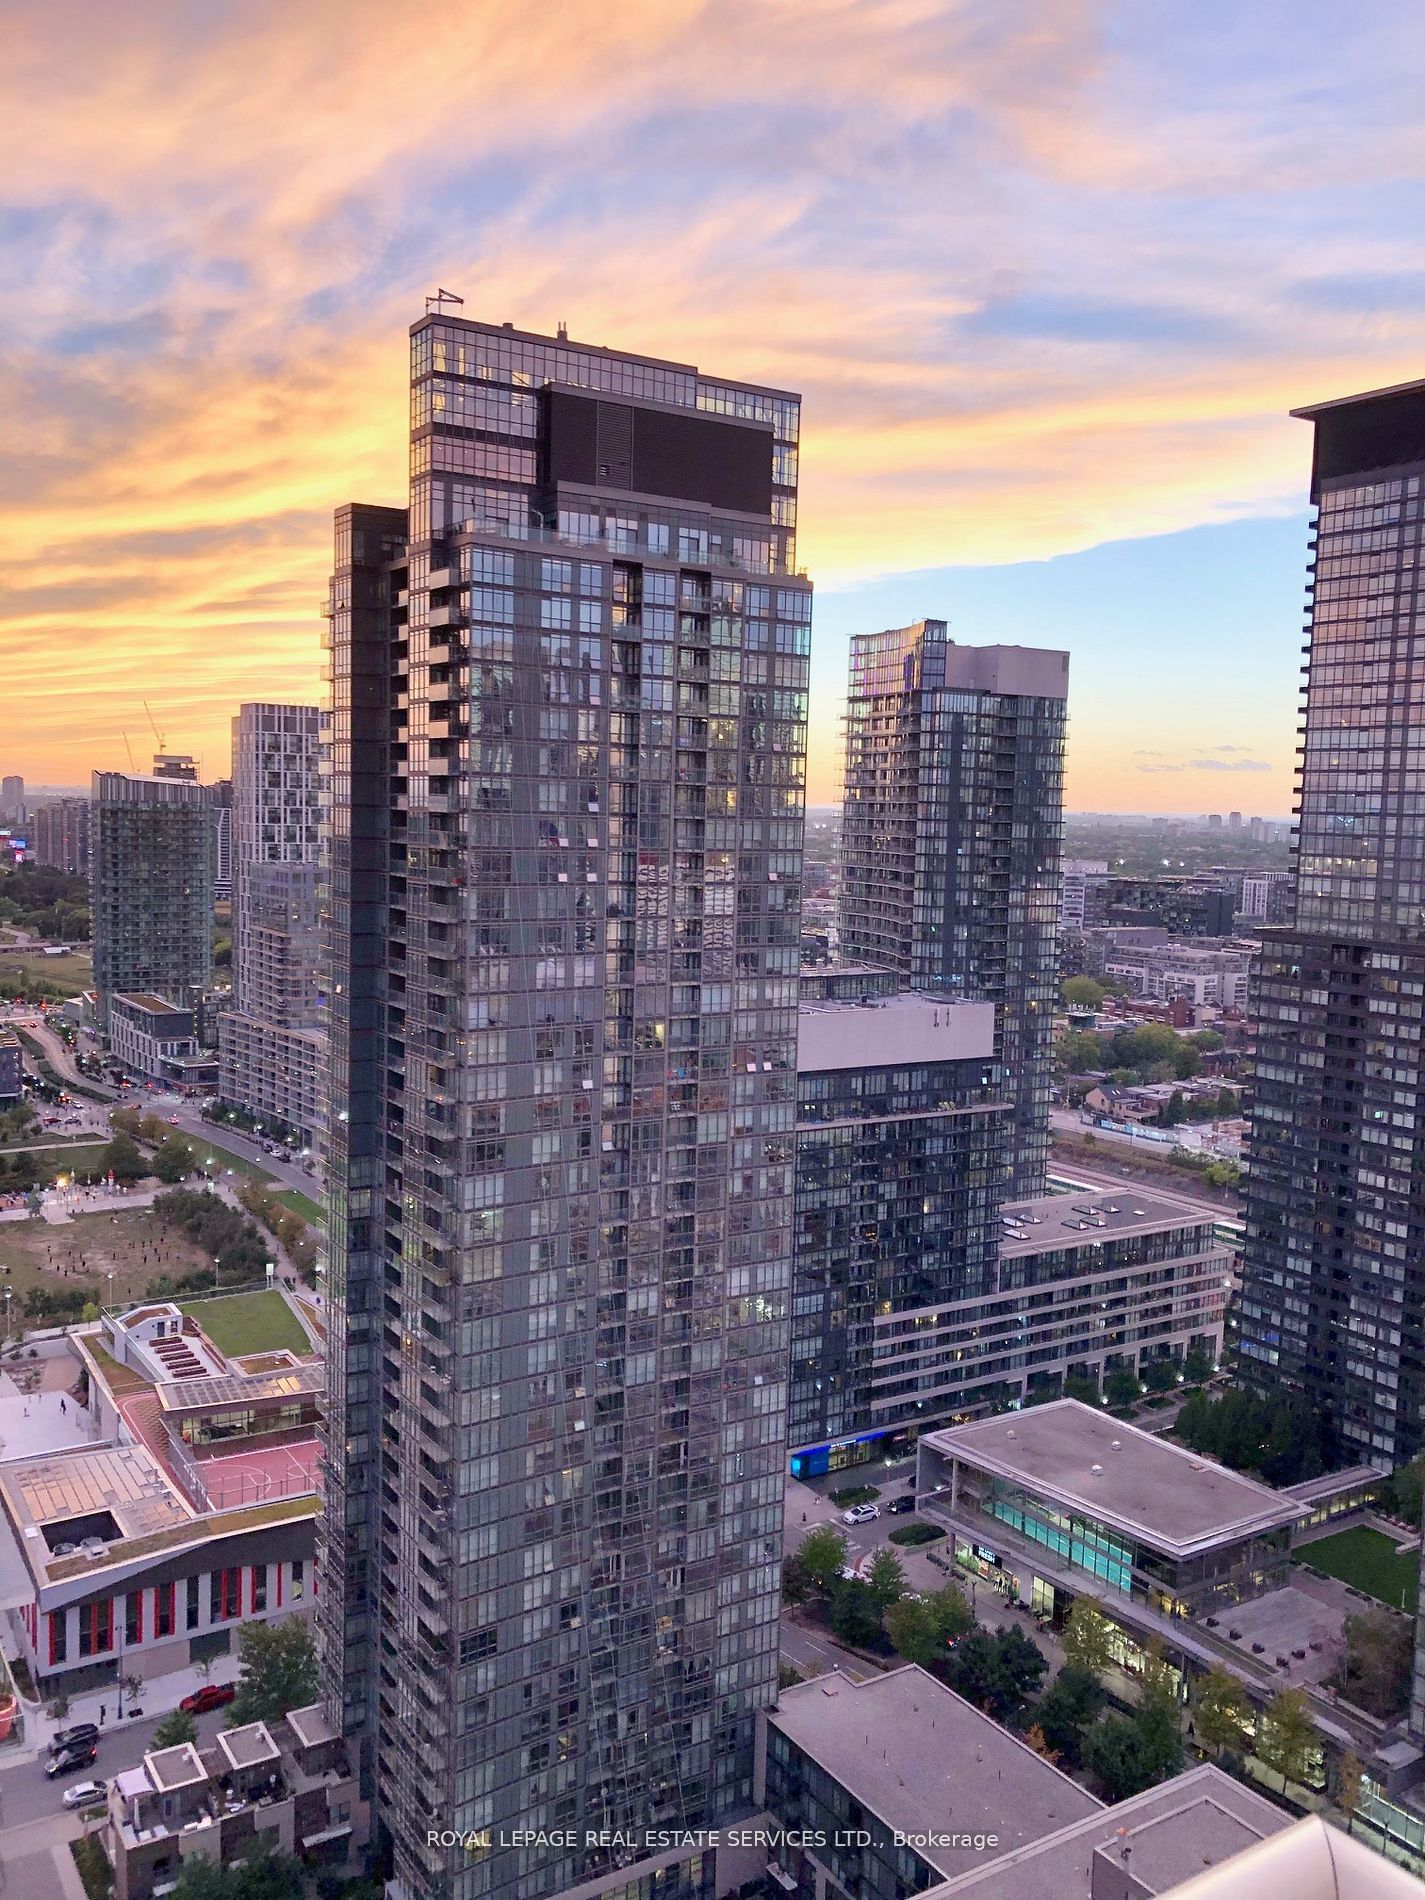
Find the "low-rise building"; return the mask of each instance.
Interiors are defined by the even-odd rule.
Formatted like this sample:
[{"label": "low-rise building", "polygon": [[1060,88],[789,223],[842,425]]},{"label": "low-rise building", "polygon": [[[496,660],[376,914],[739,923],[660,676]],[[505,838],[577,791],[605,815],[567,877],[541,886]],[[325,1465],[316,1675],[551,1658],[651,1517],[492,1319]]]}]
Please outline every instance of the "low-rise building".
[{"label": "low-rise building", "polygon": [[109,998],[109,1044],[112,1056],[128,1073],[179,1088],[210,1089],[217,1086],[218,1072],[216,1059],[201,1047],[194,1010],[146,993],[120,992]]},{"label": "low-rise building", "polygon": [[110,1444],[15,1460],[0,1466],[0,1506],[24,1563],[27,1583],[16,1609],[30,1671],[45,1695],[72,1694],[132,1674],[149,1677],[233,1647],[233,1632],[244,1623],[309,1611],[315,1594],[315,1533],[319,1499],[310,1489],[292,1495],[252,1498],[227,1509],[200,1511],[147,1445]]},{"label": "low-rise building", "polygon": [[[797,1900],[958,1900],[1166,1900],[1211,1871],[1224,1895],[1253,1891],[1228,1875],[1255,1864],[1265,1843],[1290,1842],[1304,1824],[1213,1765],[1198,1766],[1110,1808],[917,1666],[906,1666],[863,1682],[828,1676],[783,1691],[776,1706],[760,1715],[755,1795],[774,1844],[765,1870],[772,1884]],[[1350,1861],[1351,1895],[1394,1894],[1384,1863],[1362,1847]],[[1318,1843],[1297,1840],[1282,1866],[1310,1866]],[[1374,1889],[1367,1878],[1378,1863],[1384,1884]],[[1357,1846],[1332,1833],[1333,1847]]]},{"label": "low-rise building", "polygon": [[798,1900],[827,1900],[842,1894],[892,1900],[933,1891],[976,1869],[989,1868],[1069,1824],[1103,1816],[1103,1804],[1012,1734],[922,1669],[907,1665],[859,1683],[841,1675],[820,1678],[782,1691],[774,1708],[760,1713],[754,1800],[779,1823],[788,1845],[774,1849],[771,1877]]},{"label": "low-rise building", "polygon": [[1119,1367],[1141,1373],[1156,1358],[1183,1359],[1194,1347],[1220,1357],[1233,1260],[1210,1218],[1168,1194],[1125,1188],[1120,1195],[1091,1191],[1043,1196],[1003,1206],[993,1280],[967,1295],[871,1313],[867,1399],[843,1435],[817,1443],[793,1442],[792,1475],[804,1477],[905,1448],[934,1426],[1059,1391],[1069,1375],[1100,1379]]},{"label": "low-rise building", "polygon": [[988,1564],[1005,1593],[1045,1613],[1055,1613],[1061,1586],[1069,1599],[1086,1591],[1111,1591],[1115,1605],[1139,1605],[1165,1621],[1188,1619],[1283,1586],[1290,1562],[1292,1527],[1307,1513],[1301,1501],[1074,1400],[1067,1399],[926,1434],[921,1443],[917,1481],[929,1516],[943,1520],[953,1535],[957,1562],[973,1572]]},{"label": "low-rise building", "polygon": [[155,1900],[171,1891],[187,1864],[198,1858],[227,1867],[262,1849],[299,1856],[309,1865],[341,1867],[369,1837],[369,1816],[343,1739],[317,1706],[296,1710],[275,1723],[253,1722],[223,1731],[208,1745],[185,1744],[146,1753],[140,1766],[118,1774],[109,1785],[104,1839],[113,1871],[115,1900]]}]

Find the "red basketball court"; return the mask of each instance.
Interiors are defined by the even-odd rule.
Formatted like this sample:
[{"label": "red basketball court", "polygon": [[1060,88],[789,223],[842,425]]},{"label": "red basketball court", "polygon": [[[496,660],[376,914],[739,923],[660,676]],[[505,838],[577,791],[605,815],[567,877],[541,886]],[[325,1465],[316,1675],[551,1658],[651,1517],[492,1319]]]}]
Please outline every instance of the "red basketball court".
[{"label": "red basketball court", "polygon": [[197,1458],[196,1468],[215,1511],[308,1493],[317,1488],[318,1441],[314,1438],[292,1440],[279,1446]]}]

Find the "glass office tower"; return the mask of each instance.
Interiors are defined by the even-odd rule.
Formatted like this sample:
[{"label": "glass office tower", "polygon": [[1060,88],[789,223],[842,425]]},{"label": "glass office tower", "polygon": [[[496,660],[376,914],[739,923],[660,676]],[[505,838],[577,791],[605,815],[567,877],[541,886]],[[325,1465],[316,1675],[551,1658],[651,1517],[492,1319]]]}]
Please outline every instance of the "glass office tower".
[{"label": "glass office tower", "polygon": [[[794,555],[799,399],[709,378],[693,368],[434,313],[412,329],[410,510],[342,509],[331,601],[330,904],[333,1321],[326,1565],[321,1605],[328,1700],[361,1748],[405,1896],[544,1895],[593,1879],[636,1895],[702,1892],[711,1856],[651,1870],[634,1847],[587,1843],[596,1830],[699,1826],[751,1801],[753,1710],[775,1696],[785,1435],[806,703],[811,593]],[[514,1830],[573,1830],[576,1845],[510,1844]],[[489,1834],[489,1846],[428,1845],[439,1829]]]},{"label": "glass office tower", "polygon": [[1409,1459],[1425,1445],[1425,1211],[1420,1145],[1425,1025],[1425,604],[1418,585],[1425,540],[1425,382],[1297,410],[1315,429],[1312,499],[1316,509],[1310,570],[1293,923],[1267,930],[1253,989],[1257,1040],[1241,1307],[1240,1373],[1251,1385],[1304,1392],[1329,1424],[1342,1455],[1385,1467]]},{"label": "glass office tower", "polygon": [[1043,1192],[1047,1169],[1061,867],[1068,655],[1017,647],[966,648],[953,642],[943,621],[926,620],[904,628],[853,636],[848,697],[840,938],[843,956],[896,970],[917,990],[996,1004],[996,1053],[1012,1108],[1005,1191],[1017,1198]]}]

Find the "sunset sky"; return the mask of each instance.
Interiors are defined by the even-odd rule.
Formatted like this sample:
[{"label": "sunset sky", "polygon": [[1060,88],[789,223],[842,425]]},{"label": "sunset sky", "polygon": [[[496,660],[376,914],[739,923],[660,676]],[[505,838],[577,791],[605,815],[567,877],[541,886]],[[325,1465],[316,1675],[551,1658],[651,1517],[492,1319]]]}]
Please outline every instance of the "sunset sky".
[{"label": "sunset sky", "polygon": [[830,798],[847,633],[931,613],[969,640],[1034,642],[1071,650],[1071,808],[1289,811],[1310,435],[1290,406],[1425,375],[1425,18],[1415,2],[984,0],[626,0],[625,5],[235,0],[130,6],[15,0],[0,26],[0,629],[9,691],[0,769],[59,784],[153,751],[146,699],[170,748],[198,753],[211,777],[227,769],[227,720],[241,698],[315,698],[332,506],[404,499],[406,330],[438,283],[463,294],[467,314],[633,349],[804,392],[800,553],[819,584],[810,797]]}]

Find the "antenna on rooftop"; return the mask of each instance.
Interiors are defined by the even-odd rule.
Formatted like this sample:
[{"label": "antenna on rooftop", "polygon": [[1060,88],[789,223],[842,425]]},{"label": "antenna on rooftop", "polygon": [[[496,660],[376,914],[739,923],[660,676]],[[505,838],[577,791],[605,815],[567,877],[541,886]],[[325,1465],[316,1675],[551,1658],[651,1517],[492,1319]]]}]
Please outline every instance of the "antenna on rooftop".
[{"label": "antenna on rooftop", "polygon": [[463,297],[440,287],[433,296],[428,295],[425,300],[426,314],[440,314],[448,305],[463,307],[464,301]]}]

